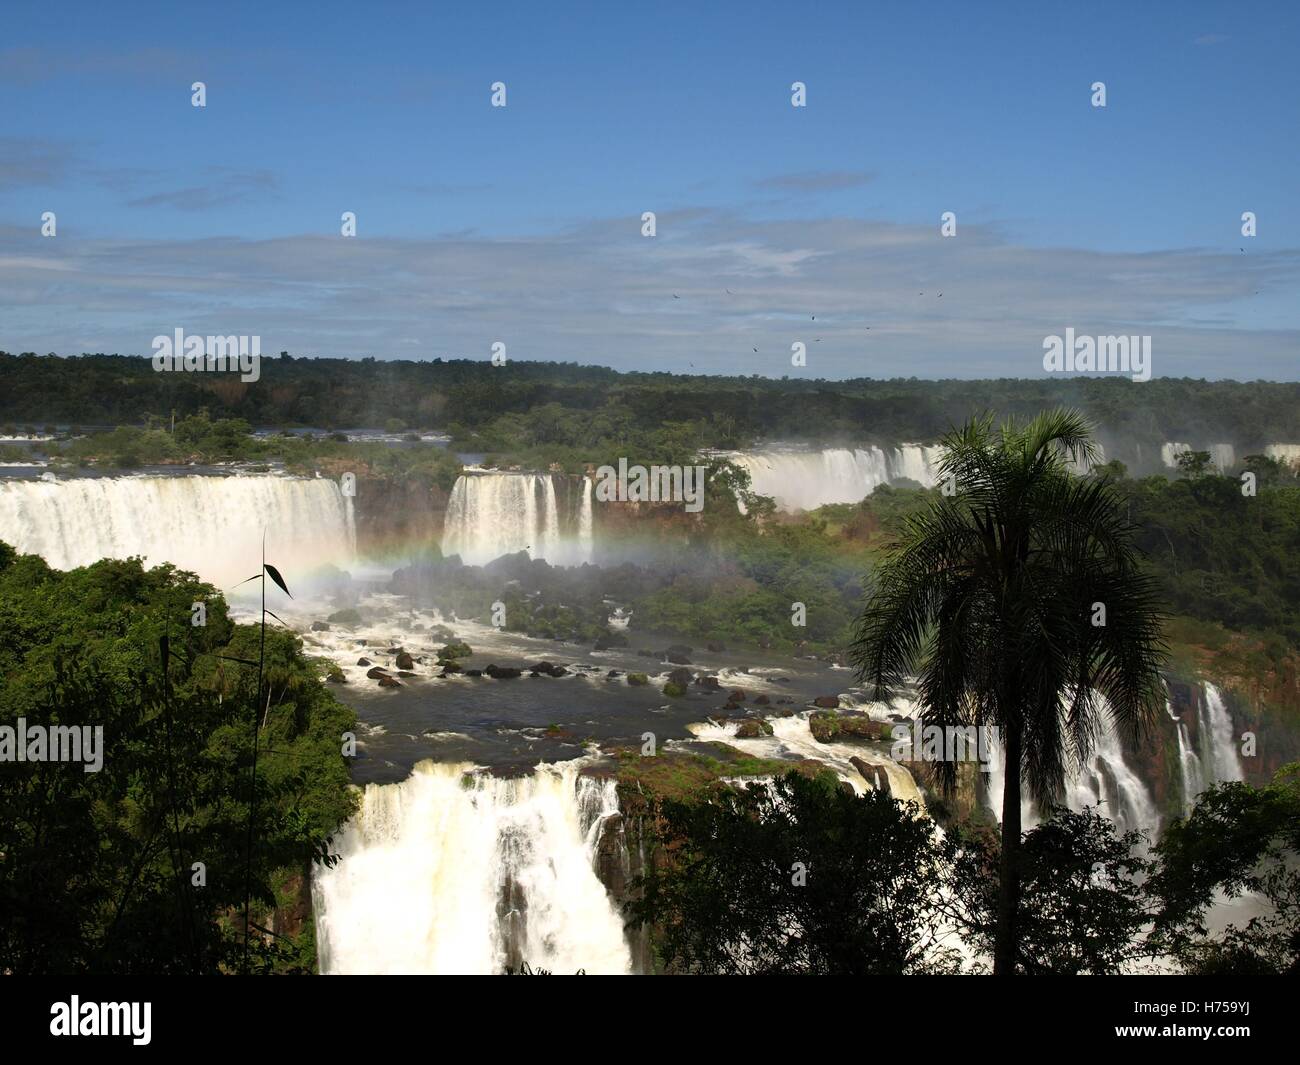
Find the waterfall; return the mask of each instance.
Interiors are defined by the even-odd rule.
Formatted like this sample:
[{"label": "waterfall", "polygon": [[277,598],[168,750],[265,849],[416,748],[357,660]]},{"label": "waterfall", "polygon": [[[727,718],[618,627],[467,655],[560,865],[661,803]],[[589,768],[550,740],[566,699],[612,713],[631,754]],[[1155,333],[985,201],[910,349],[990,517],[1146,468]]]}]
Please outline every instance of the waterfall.
[{"label": "waterfall", "polygon": [[267,560],[279,565],[292,582],[294,571],[326,563],[349,565],[355,554],[355,531],[350,503],[334,480],[260,475],[79,478],[50,481],[0,481],[0,539],[22,552],[37,554],[59,570],[78,567],[102,559],[142,555],[148,564],[171,563],[224,587],[259,572],[264,530]]},{"label": "waterfall", "polygon": [[1183,721],[1177,720],[1177,734],[1179,750],[1184,812],[1190,812],[1196,798],[1205,787],[1205,782],[1201,761],[1191,743],[1187,726]]},{"label": "waterfall", "polygon": [[1266,446],[1263,453],[1268,457],[1282,462],[1293,467],[1300,467],[1300,444],[1290,443],[1274,443]]},{"label": "waterfall", "polygon": [[[467,565],[483,565],[503,555],[527,550],[531,557],[559,565],[573,565],[592,560],[591,481],[585,478],[580,504],[571,524],[562,523],[555,480],[550,474],[479,472],[463,474],[457,479],[450,498],[440,547],[444,555],[458,554]],[[576,537],[566,536],[565,529],[576,527]]]},{"label": "waterfall", "polygon": [[1178,458],[1183,454],[1195,450],[1207,450],[1210,456],[1210,463],[1221,473],[1234,467],[1236,463],[1234,445],[1225,443],[1211,444],[1204,448],[1195,448],[1187,443],[1169,442],[1161,446],[1161,460],[1164,466],[1170,468],[1178,468]]},{"label": "waterfall", "polygon": [[593,513],[592,509],[593,489],[592,479],[588,477],[582,477],[582,492],[579,515],[578,530],[579,553],[583,561],[590,561],[593,555]]},{"label": "waterfall", "polygon": [[725,453],[725,457],[750,473],[752,490],[757,494],[774,497],[778,509],[785,511],[809,510],[832,503],[856,503],[881,486],[905,477],[928,487],[936,483],[935,468],[940,453],[937,447],[906,444],[886,451],[876,446],[860,449],[834,448],[811,450],[777,446],[762,451]]},{"label": "waterfall", "polygon": [[522,962],[559,973],[617,974],[631,972],[631,955],[619,911],[596,875],[593,864],[605,821],[619,811],[615,781],[581,775],[582,760],[538,766],[531,775],[501,780],[464,764],[421,762],[402,783],[366,787],[360,810],[334,841],[341,862],[314,873],[312,888],[321,972],[351,974],[499,973]]},{"label": "waterfall", "polygon": [[1218,688],[1208,681],[1203,684],[1203,699],[1198,715],[1198,726],[1201,754],[1200,763],[1211,771],[1207,784],[1223,781],[1242,781],[1244,777],[1231,718]]},{"label": "waterfall", "polygon": [[[1108,704],[1099,697],[1098,732],[1090,755],[1083,764],[1067,768],[1063,797],[1065,806],[1073,812],[1081,812],[1086,806],[1099,806],[1099,813],[1115,822],[1120,831],[1142,830],[1149,840],[1154,840],[1160,824],[1159,813],[1147,787],[1126,762],[1119,737]],[[992,811],[1000,821],[1005,781],[1001,744],[995,743],[987,782],[987,793]],[[1022,790],[1022,827],[1027,831],[1041,820],[1032,802]]]}]

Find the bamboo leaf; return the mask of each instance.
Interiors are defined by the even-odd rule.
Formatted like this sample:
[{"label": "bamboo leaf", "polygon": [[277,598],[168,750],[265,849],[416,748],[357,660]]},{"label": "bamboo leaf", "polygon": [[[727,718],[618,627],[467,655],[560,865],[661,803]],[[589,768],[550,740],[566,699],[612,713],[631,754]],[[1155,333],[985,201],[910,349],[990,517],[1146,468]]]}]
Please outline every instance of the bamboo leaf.
[{"label": "bamboo leaf", "polygon": [[286,584],[278,570],[272,565],[268,563],[264,563],[264,568],[276,584],[292,599],[292,595],[289,591]]}]

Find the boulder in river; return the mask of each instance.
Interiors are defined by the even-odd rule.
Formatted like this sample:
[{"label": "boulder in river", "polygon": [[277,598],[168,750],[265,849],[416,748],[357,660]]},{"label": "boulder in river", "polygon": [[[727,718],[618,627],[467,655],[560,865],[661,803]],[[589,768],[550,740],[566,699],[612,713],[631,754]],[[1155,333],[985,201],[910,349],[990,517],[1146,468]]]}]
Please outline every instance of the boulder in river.
[{"label": "boulder in river", "polygon": [[365,666],[367,667],[372,665],[372,662],[368,659],[363,657],[358,660],[356,664],[359,666]]},{"label": "boulder in river", "polygon": [[622,648],[627,647],[629,642],[627,638],[624,634],[616,632],[612,632],[598,637],[594,646],[594,650],[601,651],[613,648]]},{"label": "boulder in river", "polygon": [[815,697],[812,701],[815,706],[823,708],[835,709],[839,707],[839,700],[838,696],[830,695],[824,695]]},{"label": "boulder in river", "polygon": [[387,670],[377,666],[370,669],[366,674],[369,679],[377,679],[388,676]]},{"label": "boulder in river", "polygon": [[765,694],[760,693],[752,700],[755,705],[768,705],[770,702],[770,698]]},{"label": "boulder in river", "polygon": [[707,675],[701,675],[695,681],[696,686],[706,690],[711,690],[713,691],[720,690],[720,684],[717,676]]},{"label": "boulder in river", "polygon": [[501,667],[494,664],[489,664],[484,671],[487,675],[496,679],[512,679],[522,677],[522,670],[515,667]]},{"label": "boulder in river", "polygon": [[888,775],[881,767],[871,765],[857,756],[853,756],[849,760],[854,767],[873,788],[878,784],[880,792],[892,796],[892,790]]},{"label": "boulder in river", "polygon": [[380,687],[387,688],[395,688],[404,686],[396,678],[385,675],[378,678],[378,683]]},{"label": "boulder in river", "polygon": [[693,676],[690,670],[682,668],[672,670],[667,677],[668,682],[683,687],[683,688],[692,683]]},{"label": "boulder in river", "polygon": [[414,663],[412,656],[405,651],[401,651],[395,658],[395,665],[400,670],[409,670],[413,669]]},{"label": "boulder in river", "polygon": [[638,672],[632,672],[627,674],[627,683],[631,686],[643,686],[648,685],[649,681],[647,674]]},{"label": "boulder in river", "polygon": [[311,631],[316,632],[326,632],[330,631],[330,627],[329,623],[321,621],[312,622]]}]

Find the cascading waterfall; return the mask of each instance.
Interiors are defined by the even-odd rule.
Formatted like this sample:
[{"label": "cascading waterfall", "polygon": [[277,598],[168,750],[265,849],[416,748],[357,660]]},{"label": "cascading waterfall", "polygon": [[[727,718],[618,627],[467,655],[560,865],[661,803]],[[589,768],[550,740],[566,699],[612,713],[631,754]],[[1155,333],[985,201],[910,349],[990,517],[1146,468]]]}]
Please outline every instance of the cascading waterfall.
[{"label": "cascading waterfall", "polygon": [[537,766],[530,776],[500,779],[463,764],[421,762],[403,783],[367,786],[360,810],[335,840],[341,859],[332,869],[317,869],[312,882],[320,971],[333,974],[499,973],[522,962],[558,973],[622,974],[633,968],[620,914],[597,876],[593,864],[603,827],[619,811],[615,781],[581,775],[582,760]]},{"label": "cascading waterfall", "polygon": [[38,554],[57,569],[75,568],[105,558],[143,556],[149,565],[170,562],[222,587],[259,572],[265,530],[267,560],[297,569],[328,563],[347,566],[355,556],[355,529],[350,501],[334,480],[261,475],[136,477],[76,478],[52,481],[0,481],[0,538],[25,553]]},{"label": "cascading waterfall", "polygon": [[928,487],[935,485],[939,448],[911,444],[885,450],[877,446],[861,449],[833,448],[817,450],[778,447],[761,451],[725,453],[725,457],[750,473],[752,491],[758,494],[773,497],[782,511],[810,510],[827,504],[859,502],[880,486],[906,478]]},{"label": "cascading waterfall", "polygon": [[576,537],[565,536],[554,477],[546,474],[503,472],[465,473],[456,480],[448,506],[441,544],[443,555],[459,555],[467,565],[483,565],[501,556],[527,550],[531,557],[560,565],[575,565],[592,560],[592,537],[590,480],[585,478],[576,520]]},{"label": "cascading waterfall", "polygon": [[1209,769],[1210,776],[1206,784],[1224,781],[1242,781],[1244,777],[1232,721],[1219,689],[1213,683],[1205,682],[1203,686],[1203,697],[1199,711],[1198,725],[1201,753],[1201,764]]},{"label": "cascading waterfall", "polygon": [[[1105,700],[1099,699],[1099,727],[1091,755],[1084,763],[1067,771],[1062,799],[1069,810],[1080,813],[1087,806],[1099,806],[1099,812],[1113,821],[1121,831],[1142,831],[1150,841],[1155,839],[1160,823],[1159,812],[1145,784],[1127,764],[1112,716]],[[987,783],[987,793],[992,812],[1001,820],[1005,780],[1005,771],[1000,744],[994,743]],[[1028,830],[1041,820],[1033,802],[1022,792],[1021,814],[1023,829]]]},{"label": "cascading waterfall", "polygon": [[1213,784],[1225,781],[1242,781],[1244,777],[1231,718],[1218,688],[1209,681],[1202,684],[1202,698],[1197,709],[1197,743],[1193,744],[1186,723],[1169,712],[1177,724],[1184,812],[1190,812],[1198,795]]}]

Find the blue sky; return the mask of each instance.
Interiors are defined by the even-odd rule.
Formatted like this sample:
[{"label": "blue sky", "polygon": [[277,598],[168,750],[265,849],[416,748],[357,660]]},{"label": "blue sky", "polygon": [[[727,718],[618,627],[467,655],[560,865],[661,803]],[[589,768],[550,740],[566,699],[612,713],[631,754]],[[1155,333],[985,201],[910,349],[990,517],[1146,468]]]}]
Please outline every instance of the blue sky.
[{"label": "blue sky", "polygon": [[[491,4],[404,4],[8,5],[0,14],[0,346],[8,350],[147,352],[153,335],[173,330],[261,334],[265,350],[387,357],[486,356],[497,339],[517,358],[564,358],[625,368],[825,376],[1038,376],[1046,333],[1152,333],[1156,376],[1295,378],[1300,342],[1300,166],[1295,4]],[[791,340],[808,343],[808,367],[789,366]],[[339,237],[339,214],[357,213],[358,238]],[[938,237],[941,212],[957,213],[958,237]],[[640,237],[640,213],[657,212],[659,236]],[[41,212],[57,212],[58,237],[40,237]],[[490,84],[507,83],[508,107],[489,107]],[[1257,212],[1259,236],[1240,237],[1243,210]],[[807,83],[808,107],[790,107],[790,84]],[[208,107],[190,106],[190,83],[207,83]],[[1105,81],[1108,107],[1092,108],[1089,86]]]}]

